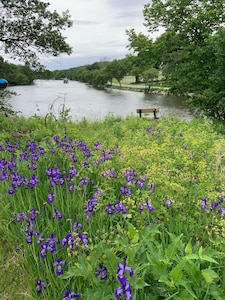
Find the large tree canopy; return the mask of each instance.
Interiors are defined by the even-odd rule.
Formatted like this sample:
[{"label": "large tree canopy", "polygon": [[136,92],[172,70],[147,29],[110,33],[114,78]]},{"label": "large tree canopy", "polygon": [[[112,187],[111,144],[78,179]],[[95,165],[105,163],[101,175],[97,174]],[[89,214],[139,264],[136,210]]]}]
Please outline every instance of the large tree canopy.
[{"label": "large tree canopy", "polygon": [[73,25],[68,11],[62,13],[61,15],[55,11],[50,11],[49,9],[50,3],[47,3],[40,0],[0,0],[0,42],[2,45],[2,49],[13,58],[17,58],[34,66],[39,62],[38,53],[43,54],[49,54],[57,57],[61,53],[65,53],[69,54],[73,51],[66,41],[66,40],[61,31]]},{"label": "large tree canopy", "polygon": [[[138,57],[142,56],[142,64],[147,65],[151,63],[152,59],[155,60],[155,67],[160,66],[170,88],[173,93],[184,94],[194,94],[191,103],[202,111],[207,115],[221,120],[225,120],[225,57],[225,45],[224,41],[225,35],[225,0],[153,0],[144,6],[143,13],[146,27],[151,34],[163,29],[163,33],[152,44],[152,56],[145,52],[145,44],[151,44],[151,40],[141,34],[137,34],[132,30],[128,32],[130,46],[136,53]],[[148,54],[140,56],[144,53]]]},{"label": "large tree canopy", "polygon": [[157,31],[161,27],[167,30],[170,30],[187,38],[189,42],[198,44],[200,43],[211,34],[217,30],[225,20],[225,4],[224,0],[152,0],[151,3],[145,5],[143,13],[148,28],[150,32]]}]

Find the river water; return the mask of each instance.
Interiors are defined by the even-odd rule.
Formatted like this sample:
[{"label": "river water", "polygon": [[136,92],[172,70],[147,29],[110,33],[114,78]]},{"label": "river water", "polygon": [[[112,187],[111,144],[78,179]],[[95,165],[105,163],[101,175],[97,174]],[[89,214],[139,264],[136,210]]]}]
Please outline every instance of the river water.
[{"label": "river water", "polygon": [[12,106],[13,110],[22,112],[20,114],[26,117],[37,115],[45,116],[46,114],[52,112],[58,119],[60,111],[64,108],[70,109],[69,114],[73,121],[81,121],[84,117],[88,120],[102,120],[107,116],[112,115],[124,118],[132,114],[136,115],[136,108],[157,107],[160,109],[159,116],[164,116],[173,115],[188,121],[192,119],[191,114],[185,104],[185,98],[181,97],[166,95],[156,95],[152,94],[146,95],[142,92],[127,91],[114,89],[100,90],[94,88],[84,83],[74,81],[70,81],[66,84],[58,80],[36,80],[33,85],[25,86],[21,86],[9,87],[8,89],[16,92],[18,96],[14,96],[8,101]]}]

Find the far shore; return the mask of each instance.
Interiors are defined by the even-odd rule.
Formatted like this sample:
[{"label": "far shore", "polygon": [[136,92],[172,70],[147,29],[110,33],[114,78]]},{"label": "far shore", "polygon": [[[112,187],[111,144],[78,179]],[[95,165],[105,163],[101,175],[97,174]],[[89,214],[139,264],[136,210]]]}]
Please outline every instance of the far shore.
[{"label": "far shore", "polygon": [[[121,86],[119,83],[115,83],[113,82],[112,86],[110,86],[108,87],[114,89],[127,90],[139,92],[145,92],[145,91],[148,87],[144,84],[127,84],[121,83]],[[156,86],[152,86],[149,91],[149,93],[162,95],[166,95],[170,94],[168,92],[169,88],[167,87]]]}]

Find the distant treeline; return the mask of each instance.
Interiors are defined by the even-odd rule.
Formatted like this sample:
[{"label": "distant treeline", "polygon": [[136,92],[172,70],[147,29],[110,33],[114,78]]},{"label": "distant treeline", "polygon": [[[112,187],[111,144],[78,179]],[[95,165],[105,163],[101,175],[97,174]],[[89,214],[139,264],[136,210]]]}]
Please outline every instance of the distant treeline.
[{"label": "distant treeline", "polygon": [[6,61],[4,61],[3,57],[0,56],[0,78],[4,78],[8,81],[9,85],[30,85],[35,79],[40,78],[47,79],[51,79],[53,76],[51,71],[39,69],[38,71],[30,68],[29,64],[22,65],[18,65],[10,63]]},{"label": "distant treeline", "polygon": [[95,62],[92,64],[87,65],[68,69],[64,70],[57,70],[52,72],[53,78],[56,79],[62,79],[66,77],[71,80],[74,80],[88,83],[95,87],[99,87],[100,88],[105,86],[108,84],[112,84],[112,80],[115,79],[120,83],[124,76],[132,74],[134,59],[133,57],[127,57],[122,59],[116,59],[112,61],[103,61]]}]

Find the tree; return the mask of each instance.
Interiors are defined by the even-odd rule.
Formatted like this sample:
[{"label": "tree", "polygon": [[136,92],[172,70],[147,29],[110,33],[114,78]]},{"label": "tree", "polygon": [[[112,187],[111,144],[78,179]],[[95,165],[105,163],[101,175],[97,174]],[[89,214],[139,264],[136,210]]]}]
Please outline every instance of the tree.
[{"label": "tree", "polygon": [[128,35],[128,40],[130,43],[128,47],[129,50],[133,50],[134,57],[132,65],[133,65],[133,69],[132,72],[136,78],[136,82],[138,83],[139,82],[140,74],[141,73],[145,70],[146,70],[154,64],[153,45],[153,41],[143,34],[142,33],[136,34],[135,29],[130,29],[132,30],[126,30],[126,34]]},{"label": "tree", "polygon": [[73,25],[68,11],[64,12],[60,15],[55,11],[51,12],[48,8],[51,4],[38,0],[0,0],[0,11],[1,15],[0,22],[0,41],[4,48],[5,52],[9,54],[11,58],[17,58],[33,66],[37,66],[39,61],[38,57],[38,53],[43,54],[49,54],[57,57],[60,53],[65,53],[70,54],[72,51],[71,47],[67,44],[65,37],[63,37],[61,31]]},{"label": "tree", "polygon": [[165,0],[152,0],[151,3],[145,5],[144,7],[143,14],[146,22],[145,24],[150,32],[155,32],[161,27],[165,29],[179,34],[191,43],[196,44],[204,43],[204,39],[214,32],[218,30],[225,21],[225,4],[223,0]]},{"label": "tree", "polygon": [[150,91],[151,87],[151,85],[152,81],[158,79],[159,71],[157,69],[153,68],[150,68],[146,70],[141,73],[141,75],[147,87],[145,88],[145,92],[148,93]]},{"label": "tree", "polygon": [[150,4],[146,4],[143,12],[146,26],[150,32],[155,32],[160,28],[164,28],[165,33],[159,37],[155,44],[157,49],[157,53],[162,54],[161,59],[164,67],[163,70],[170,85],[173,92],[180,93],[201,93],[207,88],[209,79],[214,70],[214,56],[208,39],[222,26],[225,19],[225,2],[222,0],[169,0],[163,1],[153,0]]},{"label": "tree", "polygon": [[105,70],[106,75],[110,80],[112,85],[112,79],[115,78],[119,83],[121,87],[121,81],[124,77],[130,71],[131,67],[130,60],[126,58],[118,60],[116,59],[106,65]]}]

